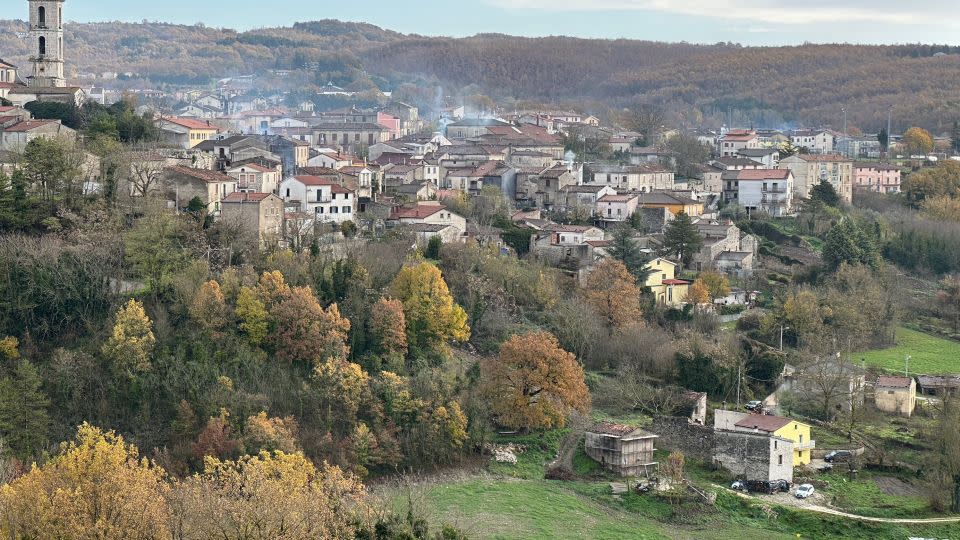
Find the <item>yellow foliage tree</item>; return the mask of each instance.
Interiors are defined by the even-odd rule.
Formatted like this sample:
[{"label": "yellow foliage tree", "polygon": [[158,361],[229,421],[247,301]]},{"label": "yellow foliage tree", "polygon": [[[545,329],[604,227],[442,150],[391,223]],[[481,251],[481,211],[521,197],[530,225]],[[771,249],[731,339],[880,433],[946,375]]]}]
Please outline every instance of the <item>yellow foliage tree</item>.
[{"label": "yellow foliage tree", "polygon": [[587,412],[590,407],[590,395],[585,383],[583,370],[572,354],[562,349],[554,336],[546,332],[533,332],[512,337],[502,345],[498,356],[483,361],[481,365],[484,392],[499,423],[507,427],[528,429],[562,427],[571,411]]},{"label": "yellow foliage tree", "polygon": [[328,430],[333,430],[334,419],[349,428],[355,423],[363,395],[369,384],[369,376],[359,365],[340,359],[330,359],[316,366],[313,376],[316,387],[319,391],[321,399],[321,405],[325,410],[326,421]]},{"label": "yellow foliage tree", "polygon": [[289,453],[293,453],[300,450],[297,439],[298,433],[298,427],[294,418],[290,416],[284,418],[268,417],[266,413],[262,411],[256,415],[248,417],[245,424],[243,437],[244,449],[247,453],[255,454],[264,451],[281,451]]},{"label": "yellow foliage tree", "polygon": [[42,466],[34,465],[30,472],[0,489],[0,536],[7,538],[55,538],[83,540],[149,540],[170,538],[168,527],[169,509],[165,498],[169,490],[163,469],[140,457],[136,447],[126,444],[121,436],[84,424],[78,430],[76,440],[63,445],[59,454]]},{"label": "yellow foliage tree", "polygon": [[588,276],[583,291],[584,297],[602,319],[611,335],[617,330],[636,325],[641,323],[640,291],[633,276],[622,262],[611,258],[606,258]]},{"label": "yellow foliage tree", "polygon": [[437,267],[426,262],[415,266],[409,266],[402,269],[391,284],[391,295],[402,302],[406,320],[408,343],[411,348],[421,351],[436,350],[445,351],[447,341],[464,342],[470,338],[470,329],[467,323],[467,315],[463,308],[455,303],[447,285]]},{"label": "yellow foliage tree", "polygon": [[908,154],[926,154],[933,151],[934,147],[934,142],[933,138],[927,130],[919,127],[913,127],[904,132],[901,142]]},{"label": "yellow foliage tree", "polygon": [[268,314],[265,306],[254,289],[247,287],[241,287],[237,297],[235,315],[239,321],[239,329],[245,333],[251,345],[256,346],[261,345],[268,334],[269,329]]},{"label": "yellow foliage tree", "polygon": [[199,327],[207,331],[214,332],[222,329],[226,325],[227,306],[219,283],[213,279],[202,284],[195,296],[189,310],[190,316]]},{"label": "yellow foliage tree", "polygon": [[15,337],[8,336],[0,340],[0,358],[9,361],[14,361],[20,358],[19,347],[19,340]]},{"label": "yellow foliage tree", "polygon": [[127,304],[118,310],[111,336],[103,346],[102,351],[105,356],[113,362],[114,367],[123,372],[132,373],[150,370],[150,356],[156,343],[156,339],[152,331],[152,322],[146,314],[143,305],[132,298]]},{"label": "yellow foliage tree", "polygon": [[318,539],[354,538],[356,522],[367,523],[368,517],[363,486],[358,480],[335,467],[324,464],[318,469],[300,453],[291,454],[277,451],[273,453],[262,452],[256,456],[246,456],[234,461],[223,461],[213,458],[206,458],[204,472],[174,485],[171,504],[175,511],[173,526],[182,540],[203,540],[214,538],[233,540]]},{"label": "yellow foliage tree", "polygon": [[[702,272],[693,284],[695,287],[698,283],[706,289],[709,299],[705,302],[697,302],[700,303],[706,303],[710,301],[728,296],[731,290],[728,278],[724,275],[714,272]],[[693,294],[693,287],[692,285],[690,294]]]}]

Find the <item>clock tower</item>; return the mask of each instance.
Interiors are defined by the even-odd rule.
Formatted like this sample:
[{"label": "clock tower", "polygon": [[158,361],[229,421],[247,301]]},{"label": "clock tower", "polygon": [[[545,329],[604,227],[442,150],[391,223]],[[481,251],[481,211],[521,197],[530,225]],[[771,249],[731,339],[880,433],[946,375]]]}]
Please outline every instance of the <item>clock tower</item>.
[{"label": "clock tower", "polygon": [[30,87],[66,87],[66,81],[64,75],[63,9],[64,0],[28,0],[30,13],[29,22],[29,36],[32,53],[30,59],[33,65],[33,74],[29,77]]}]

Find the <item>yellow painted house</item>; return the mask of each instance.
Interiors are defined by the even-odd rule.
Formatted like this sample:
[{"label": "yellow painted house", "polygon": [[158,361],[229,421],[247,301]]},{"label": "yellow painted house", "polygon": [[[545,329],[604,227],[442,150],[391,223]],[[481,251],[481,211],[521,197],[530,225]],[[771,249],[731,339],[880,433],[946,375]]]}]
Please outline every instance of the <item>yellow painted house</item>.
[{"label": "yellow painted house", "polygon": [[666,208],[671,214],[676,215],[682,211],[692,217],[697,217],[703,214],[704,210],[704,205],[702,202],[693,200],[682,196],[663,192],[640,193],[638,205],[642,208]]},{"label": "yellow painted house", "polygon": [[776,416],[754,414],[750,414],[735,423],[735,430],[742,431],[760,432],[792,441],[794,446],[793,457],[793,463],[795,467],[809,464],[811,460],[811,454],[816,442],[811,438],[811,427],[804,423],[788,418]]},{"label": "yellow painted house", "polygon": [[221,130],[208,121],[174,117],[161,117],[157,123],[164,141],[185,149],[190,149],[207,140],[214,139]]},{"label": "yellow painted house", "polygon": [[650,289],[658,303],[673,307],[683,306],[687,298],[690,282],[676,278],[677,264],[662,258],[658,258],[646,264],[646,268],[650,270],[650,274],[644,286]]}]

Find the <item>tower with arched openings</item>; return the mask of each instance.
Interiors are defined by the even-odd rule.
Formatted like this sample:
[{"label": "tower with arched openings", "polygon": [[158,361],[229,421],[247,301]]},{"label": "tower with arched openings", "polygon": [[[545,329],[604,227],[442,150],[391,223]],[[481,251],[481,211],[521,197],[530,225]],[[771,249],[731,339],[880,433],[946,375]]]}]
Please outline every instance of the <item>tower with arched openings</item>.
[{"label": "tower with arched openings", "polygon": [[32,52],[30,59],[33,65],[33,74],[29,78],[31,87],[66,87],[66,82],[64,74],[63,5],[65,0],[28,0],[30,16],[29,21],[29,36]]}]

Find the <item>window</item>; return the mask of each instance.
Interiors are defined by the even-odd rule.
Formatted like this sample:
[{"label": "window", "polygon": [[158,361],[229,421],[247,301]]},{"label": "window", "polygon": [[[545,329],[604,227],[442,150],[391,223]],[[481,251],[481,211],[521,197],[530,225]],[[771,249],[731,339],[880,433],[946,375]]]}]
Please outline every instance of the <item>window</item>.
[{"label": "window", "polygon": [[322,207],[317,207],[316,209],[316,213],[319,214],[323,214],[324,212],[324,208]]},{"label": "window", "polygon": [[330,208],[330,212],[331,214],[335,214],[339,213],[339,211],[338,207],[334,206]]},{"label": "window", "polygon": [[286,195],[284,195],[288,198],[290,197],[291,193],[289,188],[286,189]]},{"label": "window", "polygon": [[342,207],[342,213],[346,214],[350,214],[352,210],[353,209],[349,206],[346,206]]},{"label": "window", "polygon": [[783,465],[783,457],[782,455],[778,455],[778,465]]},{"label": "window", "polygon": [[38,28],[46,28],[46,8],[42,6],[38,8]]},{"label": "window", "polygon": [[39,39],[39,55],[43,56],[44,55],[46,54],[46,38],[41,36]]}]

